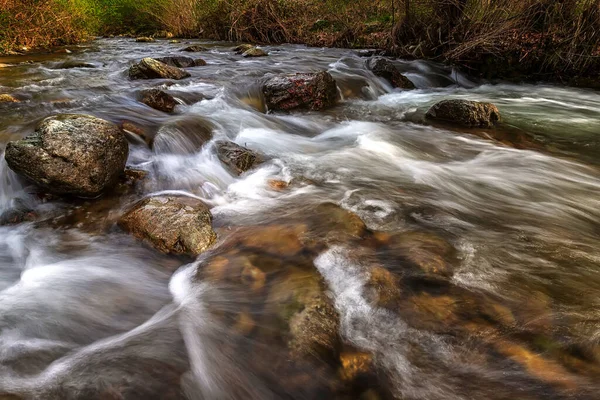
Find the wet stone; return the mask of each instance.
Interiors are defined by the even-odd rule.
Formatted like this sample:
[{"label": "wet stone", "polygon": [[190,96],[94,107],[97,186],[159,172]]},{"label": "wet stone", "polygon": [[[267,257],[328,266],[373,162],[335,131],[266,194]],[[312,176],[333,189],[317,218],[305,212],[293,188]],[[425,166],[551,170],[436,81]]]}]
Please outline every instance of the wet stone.
[{"label": "wet stone", "polygon": [[198,52],[207,51],[208,49],[202,46],[198,45],[191,45],[180,50],[180,51],[187,52]]},{"label": "wet stone", "polygon": [[135,42],[142,43],[155,42],[155,39],[151,37],[137,37],[135,40]]},{"label": "wet stone", "polygon": [[129,77],[132,79],[170,79],[179,80],[191,76],[188,72],[180,68],[174,67],[152,58],[144,58],[137,64],[132,65],[129,69]]},{"label": "wet stone", "polygon": [[166,64],[173,67],[184,68],[200,66],[206,65],[206,61],[202,59],[198,58],[199,59],[194,59],[190,57],[182,56],[168,56],[164,57],[160,57],[155,59]]},{"label": "wet stone", "polygon": [[141,102],[157,110],[169,113],[173,111],[176,105],[178,104],[174,97],[163,91],[159,89],[149,89],[141,92]]},{"label": "wet stone", "polygon": [[250,44],[242,44],[240,45],[235,47],[231,50],[237,54],[242,54],[249,50],[253,48],[255,48],[255,46]]},{"label": "wet stone", "polygon": [[338,96],[336,82],[329,73],[324,71],[317,73],[309,73],[286,75],[278,75],[268,79],[264,84],[262,90],[265,97],[268,109],[273,110],[289,110],[298,109],[321,110],[332,106],[336,103]]},{"label": "wet stone", "polygon": [[198,116],[185,116],[160,127],[152,143],[152,147],[157,154],[194,154],[213,138],[213,126],[210,122],[203,118]]},{"label": "wet stone", "polygon": [[494,105],[490,103],[471,101],[459,99],[444,100],[433,105],[426,113],[426,118],[433,121],[438,121],[466,127],[491,128],[500,122],[501,117],[498,108]]},{"label": "wet stone", "polygon": [[247,58],[264,57],[269,55],[267,52],[261,49],[254,47],[245,51],[242,55],[243,57]]},{"label": "wet stone", "polygon": [[409,79],[402,75],[395,65],[390,61],[381,57],[375,57],[367,60],[367,66],[376,76],[381,77],[390,82],[393,87],[404,89],[414,89],[415,87],[413,83]]},{"label": "wet stone", "polygon": [[116,183],[125,166],[128,154],[128,143],[120,129],[112,123],[92,116],[80,114],[61,114],[44,119],[37,127],[34,134],[23,139],[8,143],[5,155],[9,167],[18,174],[30,180],[51,193],[75,195],[85,197],[95,197]]},{"label": "wet stone", "polygon": [[21,102],[13,96],[9,94],[0,94],[0,103],[14,103]]},{"label": "wet stone", "polygon": [[71,61],[66,61],[57,65],[55,68],[58,69],[64,69],[83,68],[96,68],[96,65],[89,63],[81,61],[73,60],[69,60]]},{"label": "wet stone", "polygon": [[239,175],[251,169],[262,160],[254,151],[238,145],[236,143],[224,141],[219,141],[215,143],[217,151],[217,155],[220,161],[228,167],[231,171],[237,175]]},{"label": "wet stone", "polygon": [[204,203],[199,200],[188,197],[161,196],[147,198],[136,204],[119,219],[119,226],[139,238],[148,242],[163,253],[174,254],[198,255],[207,250],[216,240],[216,236],[212,228],[212,215]]}]

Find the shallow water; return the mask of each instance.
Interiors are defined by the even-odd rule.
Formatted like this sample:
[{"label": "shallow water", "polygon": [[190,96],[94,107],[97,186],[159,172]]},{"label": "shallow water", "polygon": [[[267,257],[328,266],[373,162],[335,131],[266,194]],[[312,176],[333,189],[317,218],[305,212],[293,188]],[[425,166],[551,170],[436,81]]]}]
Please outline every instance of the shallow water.
[{"label": "shallow water", "polygon": [[[180,81],[129,81],[126,67],[143,57],[174,55],[183,44],[133,42],[129,39],[104,39],[73,49],[73,54],[41,56],[14,66],[0,69],[0,92],[12,93],[21,103],[0,104],[0,146],[31,133],[39,120],[54,113],[87,113],[121,124],[126,120],[144,130],[148,141],[161,132],[151,149],[142,138],[130,133],[129,166],[149,173],[134,189],[89,201],[44,196],[0,163],[0,211],[29,210],[36,221],[0,226],[0,392],[26,399],[312,399],[316,398],[365,399],[595,399],[600,388],[600,251],[597,246],[600,232],[600,157],[600,97],[593,91],[544,85],[489,84],[477,82],[449,68],[421,61],[395,62],[418,89],[413,91],[395,90],[364,68],[364,60],[348,50],[287,46],[266,47],[270,57],[244,59],[230,51],[232,44],[204,42],[210,51],[198,53],[209,65],[187,69],[193,77]],[[142,197],[164,191],[197,196],[210,205],[219,239],[216,247],[196,260],[165,256],[122,232],[114,223],[125,208]],[[332,359],[324,356],[298,358],[288,355],[288,333],[276,316],[287,292],[313,286],[318,275],[339,317],[340,345]],[[321,112],[265,113],[259,84],[269,73],[318,71],[327,69],[337,81],[342,101],[334,108]],[[422,122],[428,106],[448,97],[495,102],[504,119],[495,131],[432,127]],[[213,128],[213,141],[227,139],[264,154],[270,160],[240,177],[233,175],[218,160],[212,142],[200,148],[192,144],[200,125]],[[241,256],[255,260],[266,273],[266,287],[251,287],[233,275],[224,280],[203,272],[220,256],[234,266]],[[369,230],[358,239],[335,232],[318,207],[329,201],[359,215]],[[307,226],[311,241],[327,243],[286,255],[284,235],[274,234],[261,246],[248,244],[259,230],[283,227]],[[171,116],[137,102],[137,91],[149,87],[165,88],[182,102]],[[349,383],[339,354],[367,354],[372,361],[371,372]],[[381,268],[396,277],[392,302],[372,301],[372,281]],[[93,63],[97,68],[54,69],[68,58]],[[287,182],[284,188],[273,187],[274,180]]]}]

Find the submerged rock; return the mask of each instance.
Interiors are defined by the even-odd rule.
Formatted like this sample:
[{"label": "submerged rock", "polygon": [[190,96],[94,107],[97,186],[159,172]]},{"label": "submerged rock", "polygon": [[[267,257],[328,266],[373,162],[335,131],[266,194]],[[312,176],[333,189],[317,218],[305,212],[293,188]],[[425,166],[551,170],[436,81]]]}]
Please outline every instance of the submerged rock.
[{"label": "submerged rock", "polygon": [[155,39],[151,37],[137,37],[135,40],[135,42],[144,43],[151,42],[155,42]]},{"label": "submerged rock", "polygon": [[277,75],[267,80],[263,86],[262,90],[266,100],[268,108],[274,110],[290,110],[298,108],[303,108],[313,110],[320,110],[334,105],[337,99],[337,90],[336,83],[332,76],[327,72],[323,71],[318,73],[302,73],[290,75]]},{"label": "submerged rock", "polygon": [[166,112],[172,112],[177,103],[174,97],[161,90],[157,89],[149,89],[141,92],[141,102],[155,109]]},{"label": "submerged rock", "polygon": [[121,130],[115,125],[107,121],[88,115],[62,114],[44,119],[37,127],[34,134],[23,139],[8,143],[5,154],[6,160],[10,168],[20,175],[53,193],[62,194],[69,194],[87,197],[95,197],[117,182],[119,175],[123,172],[128,154],[128,144]]},{"label": "submerged rock", "polygon": [[242,55],[242,56],[246,58],[257,57],[261,57],[268,56],[268,53],[265,51],[256,47],[252,47],[245,51]]},{"label": "submerged rock", "polygon": [[21,102],[13,96],[9,94],[0,94],[0,103],[12,103]]},{"label": "submerged rock", "polygon": [[119,226],[137,237],[150,243],[157,249],[168,254],[184,254],[196,256],[207,250],[216,239],[216,235],[211,226],[212,216],[208,208],[202,201],[188,197],[161,196],[144,199],[135,205],[119,219]]},{"label": "submerged rock", "polygon": [[211,123],[199,116],[187,116],[164,125],[160,127],[157,134],[154,139],[152,147],[157,154],[191,154],[196,152],[206,143],[212,139],[213,133],[213,127]]},{"label": "submerged rock", "polygon": [[233,48],[232,51],[236,53],[237,54],[242,54],[249,50],[253,48],[255,48],[255,46],[250,44],[242,44]]},{"label": "submerged rock", "polygon": [[253,168],[256,164],[260,162],[260,159],[256,153],[244,147],[237,145],[236,143],[224,141],[219,141],[215,143],[217,151],[217,155],[220,161],[236,174],[239,175]]},{"label": "submerged rock", "polygon": [[93,64],[89,63],[75,60],[70,60],[59,64],[54,68],[59,69],[63,69],[82,68],[95,68],[97,67]]},{"label": "submerged rock", "polygon": [[187,52],[198,52],[207,51],[208,49],[202,46],[198,45],[191,45],[180,50],[180,51]]},{"label": "submerged rock", "polygon": [[414,89],[415,87],[411,81],[403,75],[400,72],[393,63],[386,59],[379,57],[368,59],[367,63],[367,67],[377,76],[385,79],[389,81],[393,87],[405,89]]},{"label": "submerged rock", "polygon": [[181,68],[186,68],[191,67],[202,66],[206,65],[206,61],[202,59],[194,59],[190,57],[182,56],[168,56],[164,57],[160,57],[155,59],[166,64],[170,66]]},{"label": "submerged rock", "polygon": [[453,99],[451,100],[444,100],[433,105],[426,113],[426,118],[437,121],[442,121],[466,127],[471,127],[490,128],[497,124],[500,120],[500,113],[496,106],[490,103],[470,101],[459,99]]},{"label": "submerged rock", "polygon": [[191,76],[188,72],[180,68],[174,67],[152,58],[144,58],[137,64],[131,66],[129,70],[129,77],[132,79],[172,79],[179,80]]}]

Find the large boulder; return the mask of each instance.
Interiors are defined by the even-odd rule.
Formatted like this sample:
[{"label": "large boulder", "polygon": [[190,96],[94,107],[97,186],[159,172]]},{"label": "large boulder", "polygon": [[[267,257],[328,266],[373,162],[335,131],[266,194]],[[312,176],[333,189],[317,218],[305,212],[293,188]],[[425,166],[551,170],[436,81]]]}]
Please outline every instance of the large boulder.
[{"label": "large boulder", "polygon": [[400,72],[393,63],[386,59],[379,57],[368,59],[367,63],[367,67],[377,76],[385,79],[390,82],[393,87],[405,89],[414,89],[415,87],[411,81],[403,75]]},{"label": "large boulder", "polygon": [[426,113],[426,118],[436,121],[440,121],[462,126],[467,127],[491,128],[500,121],[500,113],[496,106],[490,103],[470,101],[459,99],[454,99],[450,100],[444,100],[433,105]]},{"label": "large boulder", "polygon": [[132,79],[173,79],[178,80],[186,78],[190,76],[188,72],[180,68],[174,67],[152,58],[144,58],[137,64],[132,65],[129,70],[129,77]]},{"label": "large boulder", "polygon": [[327,72],[323,71],[318,73],[301,73],[289,75],[277,75],[267,80],[263,86],[262,90],[266,100],[268,108],[274,110],[289,110],[300,108],[315,110],[320,110],[333,105],[336,101],[338,96],[336,83],[332,76]]},{"label": "large boulder", "polygon": [[259,156],[254,152],[244,147],[240,146],[235,143],[226,141],[219,141],[215,144],[217,151],[217,155],[220,161],[228,167],[233,172],[238,175],[251,169],[255,165],[261,161]]},{"label": "large boulder", "polygon": [[34,134],[23,139],[8,143],[5,154],[6,161],[12,170],[51,192],[59,194],[69,194],[87,197],[96,197],[117,181],[125,166],[128,155],[128,143],[121,130],[115,125],[109,122],[89,115],[69,114],[61,114],[44,119],[37,127]]},{"label": "large boulder", "polygon": [[190,57],[182,56],[168,56],[164,57],[160,57],[155,59],[166,64],[170,66],[181,68],[186,68],[191,67],[202,66],[206,65],[206,61],[202,59],[194,59]]},{"label": "large boulder", "polygon": [[140,98],[141,102],[155,109],[166,112],[172,112],[177,104],[177,102],[174,97],[159,89],[150,89],[140,92]]},{"label": "large boulder", "polygon": [[139,202],[123,215],[119,221],[119,226],[126,231],[141,239],[150,243],[157,249],[168,254],[198,255],[208,249],[216,239],[216,235],[211,226],[212,216],[208,208],[202,201],[191,197],[159,196],[147,198]]}]

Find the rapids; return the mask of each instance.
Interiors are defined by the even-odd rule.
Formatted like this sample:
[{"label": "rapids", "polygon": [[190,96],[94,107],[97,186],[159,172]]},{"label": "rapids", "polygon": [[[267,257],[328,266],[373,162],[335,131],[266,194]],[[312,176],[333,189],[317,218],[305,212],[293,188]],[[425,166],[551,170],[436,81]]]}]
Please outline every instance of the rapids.
[{"label": "rapids", "polygon": [[[208,61],[206,66],[187,69],[193,77],[174,82],[127,79],[127,66],[141,58],[174,55],[181,46],[164,41],[142,44],[124,38],[99,40],[72,49],[72,54],[50,54],[0,60],[15,65],[0,69],[0,90],[23,101],[0,106],[0,399],[429,399],[598,399],[600,386],[600,96],[594,91],[546,85],[477,82],[451,68],[423,61],[394,61],[418,89],[412,91],[395,90],[364,67],[365,60],[350,50],[285,45],[266,47],[270,56],[247,60],[231,52],[232,43],[202,42],[210,51],[194,54]],[[364,240],[336,238],[335,243],[292,256],[269,254],[269,263],[317,271],[338,316],[342,354],[367,354],[373,365],[364,378],[344,385],[344,362],[319,357],[298,360],[289,356],[283,326],[275,321],[279,275],[257,294],[235,280],[224,282],[201,273],[216,257],[240,254],[265,260],[229,238],[237,227],[308,225],[316,241],[327,236],[317,207],[332,202],[361,217],[370,231]],[[149,141],[161,130],[162,141],[151,149],[143,138],[131,133],[128,165],[149,173],[134,189],[93,200],[63,198],[41,194],[9,170],[2,153],[7,142],[30,134],[39,120],[55,113],[88,113],[121,124],[126,121],[144,131]],[[125,208],[140,198],[159,193],[176,193],[200,198],[210,206],[219,240],[215,248],[196,260],[163,255],[120,230],[114,223]],[[328,70],[337,81],[341,102],[323,112],[265,113],[259,84],[268,73],[321,71]],[[447,97],[496,103],[504,119],[496,130],[446,128],[422,123],[428,106]],[[266,155],[269,161],[240,176],[233,175],[218,160],[213,141],[227,139]],[[180,101],[173,115],[154,110],[137,101],[137,91],[151,86],[166,89]],[[394,301],[383,305],[371,300],[370,283],[377,267],[395,275]],[[214,138],[199,150],[192,141],[197,122],[211,126]],[[96,68],[55,69],[60,63],[70,59],[92,63]],[[11,218],[25,210],[33,217],[15,225]],[[300,288],[313,280],[302,273],[293,283]],[[418,265],[447,268],[443,274],[420,270]],[[252,228],[240,234],[244,244],[253,237]]]}]

